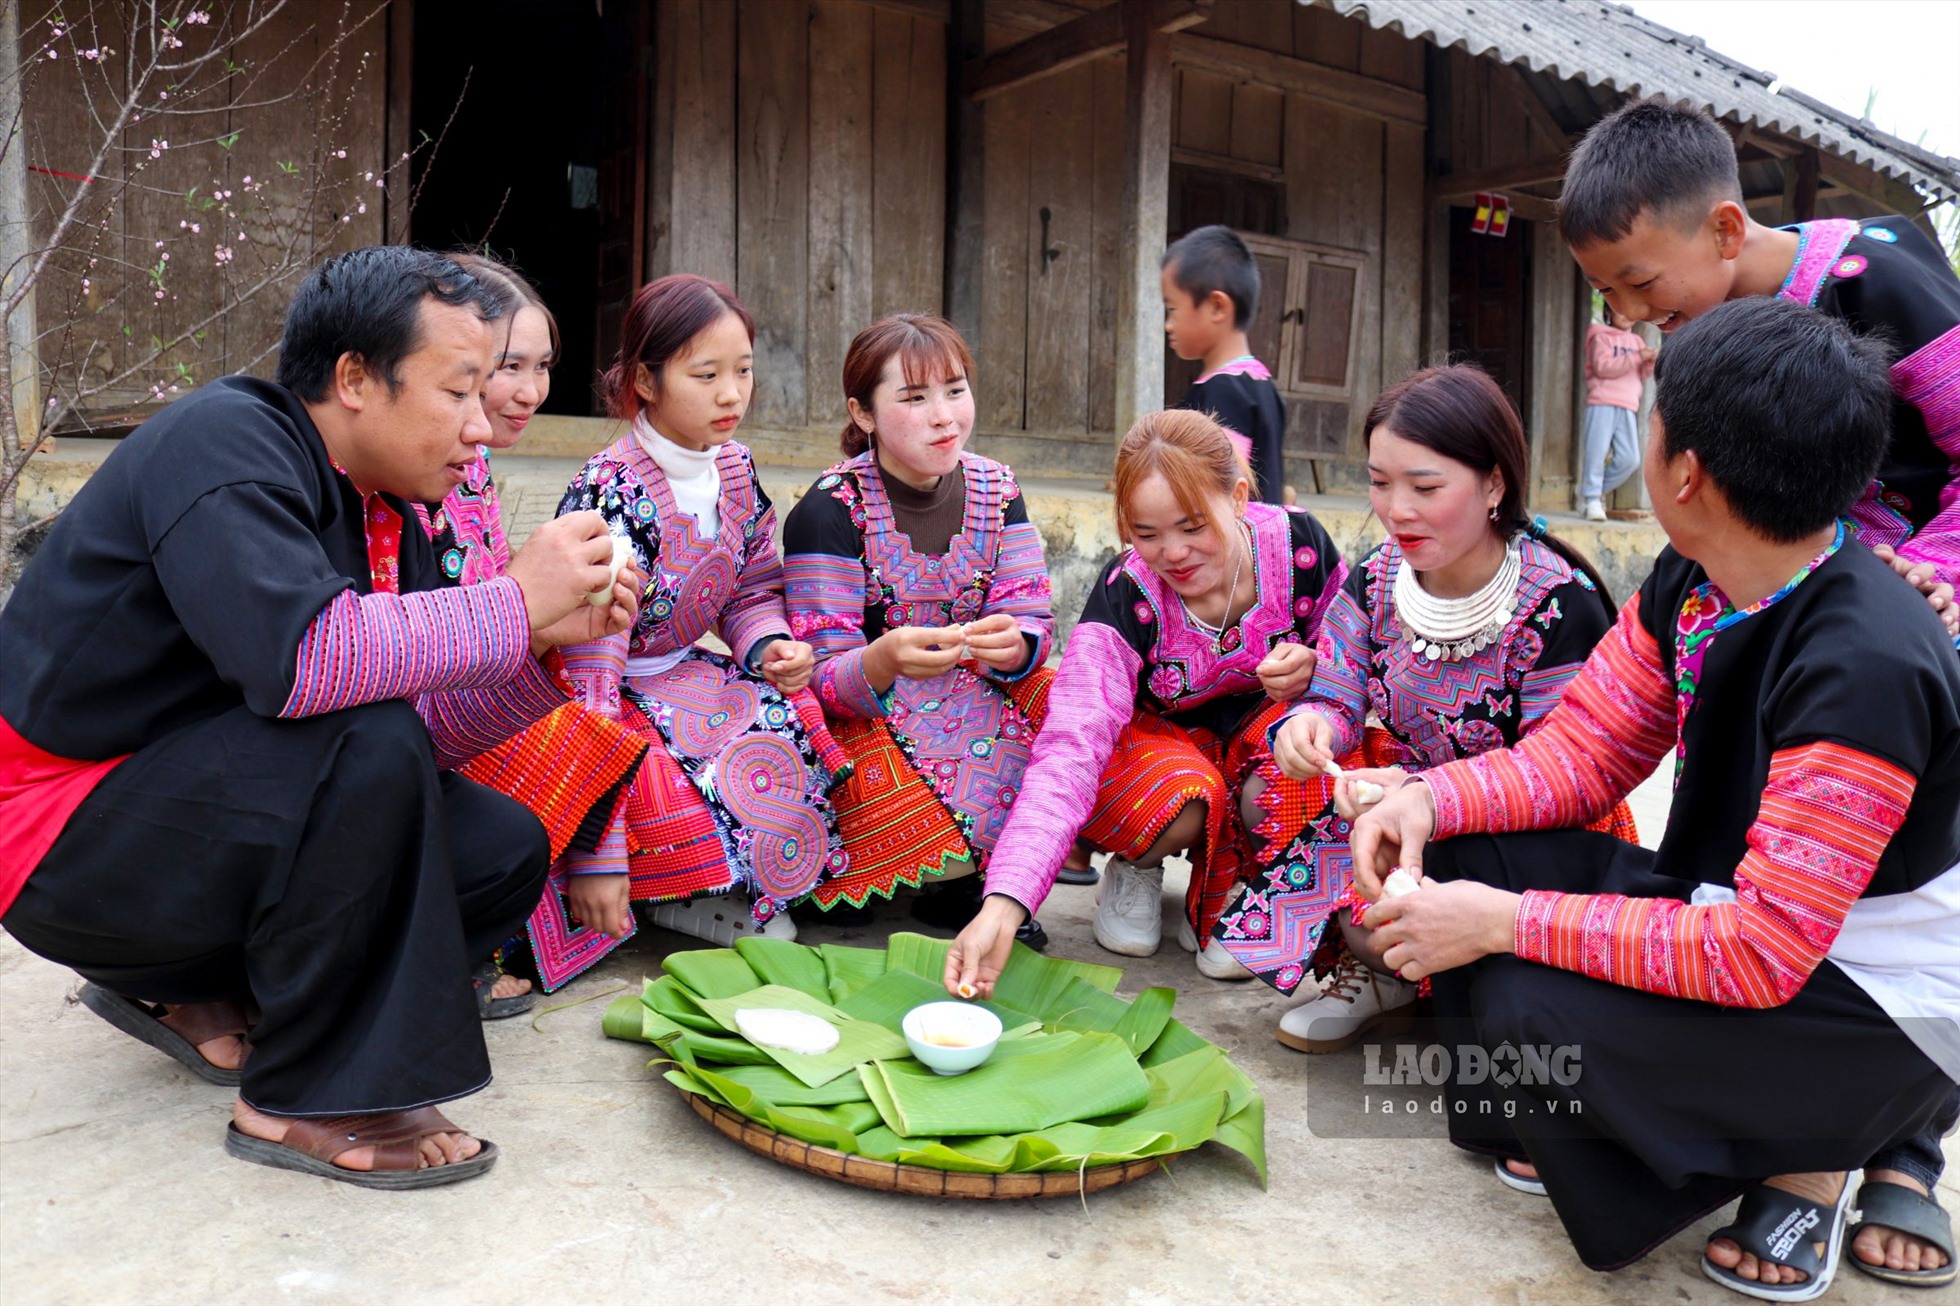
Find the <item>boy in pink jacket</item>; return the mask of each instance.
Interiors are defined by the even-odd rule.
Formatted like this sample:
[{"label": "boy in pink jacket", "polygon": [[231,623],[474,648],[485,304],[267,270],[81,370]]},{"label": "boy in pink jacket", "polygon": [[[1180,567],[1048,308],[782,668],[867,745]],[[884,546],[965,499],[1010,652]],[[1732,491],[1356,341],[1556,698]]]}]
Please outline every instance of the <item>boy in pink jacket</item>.
[{"label": "boy in pink jacket", "polygon": [[1641,440],[1636,426],[1643,381],[1652,371],[1656,354],[1607,306],[1601,305],[1602,321],[1589,324],[1586,340],[1587,403],[1582,434],[1581,496],[1583,517],[1594,522],[1607,520],[1602,498],[1620,486],[1639,469]]}]

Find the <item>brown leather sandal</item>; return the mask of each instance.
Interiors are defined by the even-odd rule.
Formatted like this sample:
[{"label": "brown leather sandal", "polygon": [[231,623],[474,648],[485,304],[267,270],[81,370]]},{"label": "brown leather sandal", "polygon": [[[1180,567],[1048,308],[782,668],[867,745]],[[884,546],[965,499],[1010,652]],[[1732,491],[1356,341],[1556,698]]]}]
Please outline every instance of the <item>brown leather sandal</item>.
[{"label": "brown leather sandal", "polygon": [[242,1082],[242,1070],[216,1066],[198,1051],[199,1045],[223,1036],[246,1037],[249,1031],[247,1008],[235,1001],[193,1004],[155,1005],[124,997],[89,981],[82,986],[77,998],[84,1006],[120,1030],[170,1056],[208,1082],[234,1088]]},{"label": "brown leather sandal", "polygon": [[[480,1176],[494,1164],[499,1151],[493,1143],[479,1139],[481,1151],[467,1160],[425,1167],[418,1147],[421,1140],[440,1133],[468,1133],[450,1122],[433,1106],[398,1112],[292,1120],[284,1140],[277,1143],[246,1134],[234,1123],[227,1128],[226,1151],[240,1159],[369,1188],[398,1190],[428,1188]],[[359,1171],[333,1164],[341,1154],[363,1147],[375,1148],[373,1170]]]}]

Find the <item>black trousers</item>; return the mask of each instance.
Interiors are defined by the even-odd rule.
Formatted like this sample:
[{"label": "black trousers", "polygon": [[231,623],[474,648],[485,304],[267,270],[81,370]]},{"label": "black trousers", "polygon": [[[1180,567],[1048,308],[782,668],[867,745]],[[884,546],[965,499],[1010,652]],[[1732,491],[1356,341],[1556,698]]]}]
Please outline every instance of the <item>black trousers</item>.
[{"label": "black trousers", "polygon": [[[1527,1159],[1537,1167],[1579,1257],[1591,1268],[1609,1271],[1629,1263],[1763,1179],[1786,1173],[1856,1169],[1876,1152],[1927,1129],[1954,1084],[1849,977],[1825,960],[1790,1001],[1772,1009],[1731,1008],[1661,996],[1500,954],[1433,977],[1434,1001],[1444,1040],[1553,1058],[1566,1048],[1566,1076],[1523,1072],[1449,1088],[1451,1141],[1473,1150]],[[1431,847],[1424,872],[1437,880],[1471,879],[1515,892],[1532,888],[1688,899],[1695,886],[1654,873],[1652,851],[1583,830],[1455,838]]]},{"label": "black trousers", "polygon": [[550,857],[539,820],[520,804],[435,766],[426,727],[411,707],[397,700],[294,721],[268,720],[241,708],[179,730],[123,762],[82,803],[1,922],[25,947],[125,996],[170,1004],[249,998],[260,1011],[241,1091],[248,1104],[277,1115],[316,1116],[405,1109],[464,1096],[487,1084],[490,1070],[468,971],[512,933],[539,900]]}]

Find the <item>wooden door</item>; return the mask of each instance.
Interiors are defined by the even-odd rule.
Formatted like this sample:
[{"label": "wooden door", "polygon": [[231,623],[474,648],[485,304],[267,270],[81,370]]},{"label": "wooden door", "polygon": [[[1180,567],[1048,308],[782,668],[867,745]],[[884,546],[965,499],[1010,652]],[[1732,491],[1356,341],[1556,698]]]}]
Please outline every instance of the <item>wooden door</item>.
[{"label": "wooden door", "polygon": [[608,4],[602,14],[603,38],[597,52],[602,61],[601,148],[598,165],[599,238],[597,251],[595,349],[598,371],[603,372],[616,356],[625,312],[644,278],[646,267],[644,243],[647,184],[649,69],[653,66],[647,6],[643,4]]},{"label": "wooden door", "polygon": [[1528,412],[1530,361],[1529,241],[1535,224],[1512,219],[1507,236],[1499,238],[1471,232],[1472,211],[1466,208],[1450,209],[1448,344],[1451,361],[1476,362],[1494,377],[1523,414]]}]

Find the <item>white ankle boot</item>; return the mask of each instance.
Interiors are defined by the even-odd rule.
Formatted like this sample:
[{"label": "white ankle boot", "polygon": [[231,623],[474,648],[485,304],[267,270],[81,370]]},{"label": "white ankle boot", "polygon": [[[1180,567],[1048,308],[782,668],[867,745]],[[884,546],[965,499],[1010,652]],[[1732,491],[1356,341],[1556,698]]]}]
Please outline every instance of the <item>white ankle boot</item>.
[{"label": "white ankle boot", "polygon": [[1163,867],[1142,868],[1112,855],[1104,871],[1093,921],[1093,933],[1100,947],[1121,955],[1143,957],[1153,956],[1161,944]]},{"label": "white ankle boot", "polygon": [[1283,1014],[1277,1036],[1286,1046],[1308,1053],[1328,1053],[1342,1050],[1376,1028],[1404,1025],[1417,992],[1417,985],[1375,971],[1348,955],[1321,994]]},{"label": "white ankle boot", "polygon": [[1200,950],[1198,946],[1196,932],[1187,920],[1180,914],[1178,942],[1185,951],[1196,953],[1195,962],[1199,972],[1209,978],[1235,982],[1254,978],[1253,972],[1245,967],[1216,939],[1210,941]]},{"label": "white ankle boot", "polygon": [[764,925],[757,925],[746,900],[740,893],[653,902],[639,904],[647,923],[728,947],[741,937],[761,937],[793,941],[797,936],[797,929],[787,912],[779,912]]}]

